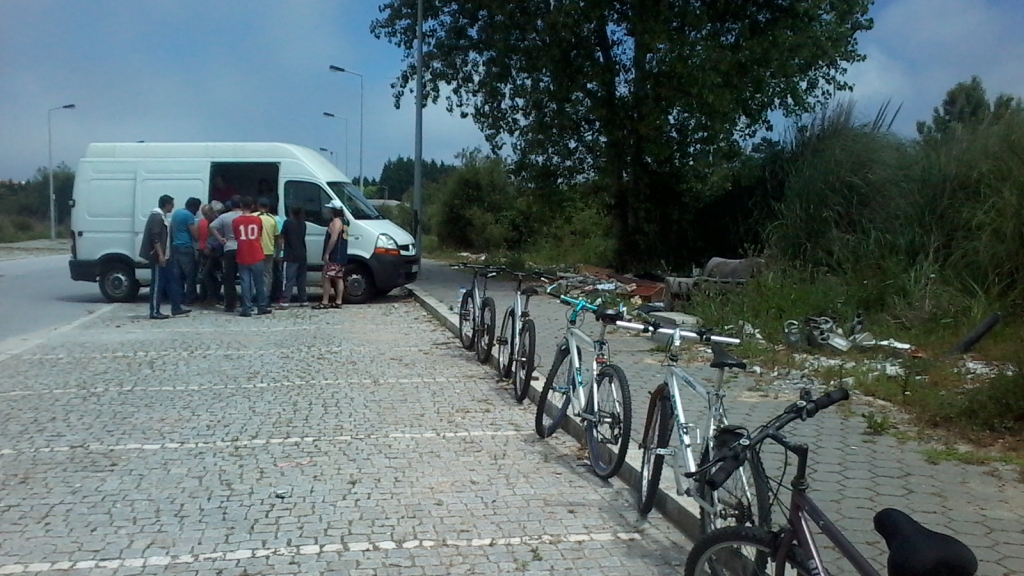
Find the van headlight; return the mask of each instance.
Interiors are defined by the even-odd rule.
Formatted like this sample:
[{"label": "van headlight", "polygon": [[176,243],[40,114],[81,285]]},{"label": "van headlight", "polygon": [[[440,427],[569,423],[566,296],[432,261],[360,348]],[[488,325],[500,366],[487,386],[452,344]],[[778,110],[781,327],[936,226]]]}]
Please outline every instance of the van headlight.
[{"label": "van headlight", "polygon": [[387,234],[379,234],[377,238],[374,253],[376,254],[391,255],[396,256],[400,255],[398,245],[394,238]]}]

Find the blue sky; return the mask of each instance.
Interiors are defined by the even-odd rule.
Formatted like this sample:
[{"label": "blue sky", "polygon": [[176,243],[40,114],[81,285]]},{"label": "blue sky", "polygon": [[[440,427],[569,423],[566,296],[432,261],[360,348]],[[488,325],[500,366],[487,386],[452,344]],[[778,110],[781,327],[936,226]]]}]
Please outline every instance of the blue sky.
[{"label": "blue sky", "polygon": [[[338,150],[338,164],[345,169],[343,123],[321,117],[325,110],[348,118],[348,173],[358,172],[359,82],[357,77],[327,72],[331,63],[365,74],[364,167],[368,176],[377,176],[388,157],[414,154],[414,117],[411,100],[395,111],[389,85],[400,69],[400,51],[369,34],[369,23],[378,13],[376,0],[0,0],[0,178],[25,179],[47,161],[46,110],[72,102],[78,109],[53,113],[54,161],[75,164],[90,141],[281,141]],[[1024,95],[1024,6],[1021,0],[879,0],[871,11],[877,27],[859,39],[868,60],[849,71],[861,114],[868,116],[887,98],[904,105],[896,126],[901,132],[912,133],[915,120],[926,118],[950,86],[977,73],[990,91]],[[451,162],[457,151],[484,143],[471,121],[451,116],[439,104],[424,113],[424,157]]]}]

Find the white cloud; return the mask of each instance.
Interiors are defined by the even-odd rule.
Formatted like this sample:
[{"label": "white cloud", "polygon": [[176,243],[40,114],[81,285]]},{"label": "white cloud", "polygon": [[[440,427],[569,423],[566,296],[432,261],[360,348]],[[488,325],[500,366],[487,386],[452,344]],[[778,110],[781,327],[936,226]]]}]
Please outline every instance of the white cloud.
[{"label": "white cloud", "polygon": [[867,61],[851,68],[849,78],[856,84],[854,95],[860,105],[861,114],[872,115],[885,100],[892,99],[893,107],[904,104],[896,125],[901,132],[912,133],[915,121],[929,118],[933,107],[939,104],[948,89],[958,82],[968,80],[973,74],[981,77],[991,97],[1002,91],[1024,96],[1024,38],[1019,31],[1024,28],[1024,4],[991,0],[891,0],[872,13],[877,26],[860,38]]}]

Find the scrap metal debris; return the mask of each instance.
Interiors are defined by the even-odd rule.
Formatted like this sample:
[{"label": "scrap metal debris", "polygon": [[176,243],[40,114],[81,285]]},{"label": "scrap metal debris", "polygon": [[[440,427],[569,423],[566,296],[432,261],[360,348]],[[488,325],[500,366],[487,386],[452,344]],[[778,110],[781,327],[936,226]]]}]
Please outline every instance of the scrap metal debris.
[{"label": "scrap metal debris", "polygon": [[558,273],[558,280],[546,289],[549,294],[578,297],[596,293],[609,293],[622,296],[636,306],[646,303],[658,302],[664,299],[665,289],[663,283],[642,279],[627,275],[620,275],[611,270],[587,265],[582,265],[573,273]]}]

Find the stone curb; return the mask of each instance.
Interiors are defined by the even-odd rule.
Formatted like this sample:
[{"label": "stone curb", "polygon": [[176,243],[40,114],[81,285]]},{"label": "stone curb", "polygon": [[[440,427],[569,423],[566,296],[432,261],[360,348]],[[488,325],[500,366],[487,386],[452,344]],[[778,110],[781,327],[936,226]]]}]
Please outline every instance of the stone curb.
[{"label": "stone curb", "polygon": [[[655,508],[666,518],[678,527],[690,541],[694,541],[700,536],[699,519],[699,509],[691,499],[679,496],[675,492],[675,482],[670,463],[666,463],[666,469],[662,476],[655,502]],[[427,292],[414,284],[407,285],[416,302],[458,338],[458,317],[453,313],[448,311],[445,305]],[[640,455],[637,447],[631,446],[624,465],[616,477],[632,489],[639,484]],[[580,443],[585,445],[584,429],[579,421],[569,416],[563,420],[562,428]],[[529,400],[536,404],[541,390],[535,379],[530,385]],[[547,368],[538,366],[535,371],[535,375],[546,376]],[[493,354],[488,364],[497,371],[497,359]],[[649,401],[646,396],[638,398],[634,396],[633,403]],[[633,428],[642,428],[645,422],[632,422]],[[671,484],[671,490],[665,491],[665,483]]]}]

